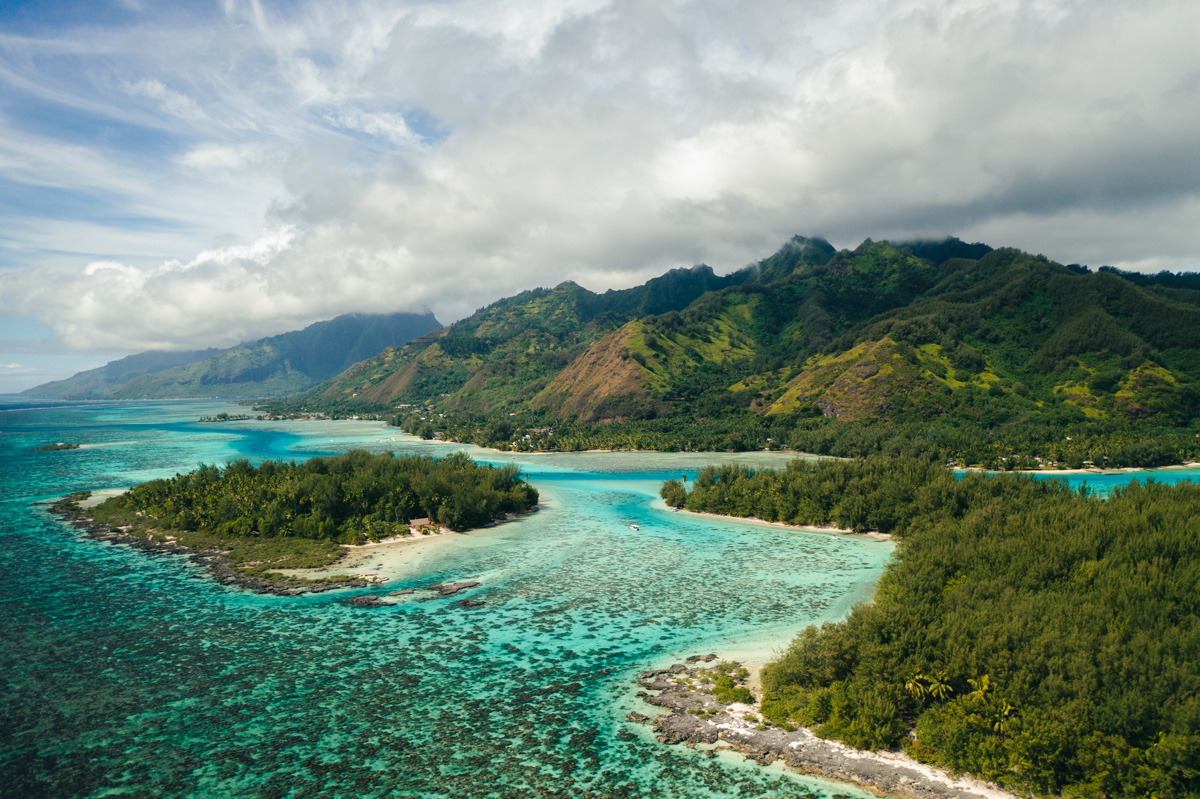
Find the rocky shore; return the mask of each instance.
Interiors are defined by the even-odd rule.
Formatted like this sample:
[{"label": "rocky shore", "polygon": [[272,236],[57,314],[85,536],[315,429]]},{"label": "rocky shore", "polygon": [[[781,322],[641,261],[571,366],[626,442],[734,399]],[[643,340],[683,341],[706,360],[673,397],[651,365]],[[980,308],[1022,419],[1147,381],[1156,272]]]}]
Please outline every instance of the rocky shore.
[{"label": "rocky shore", "polygon": [[[357,596],[346,600],[346,604],[357,607],[372,608],[393,606],[414,597],[418,601],[426,601],[455,596],[469,589],[481,585],[480,581],[462,581],[462,582],[443,584],[434,584],[421,588],[408,588],[391,592],[384,597],[371,594]],[[468,598],[459,600],[458,605],[470,609],[486,606],[485,600]]]},{"label": "rocky shore", "polygon": [[258,593],[288,596],[378,585],[381,580],[373,577],[356,577],[347,580],[311,581],[299,579],[269,580],[237,570],[223,552],[213,549],[195,549],[168,542],[162,542],[131,535],[94,520],[78,504],[75,496],[67,496],[50,506],[50,511],[94,539],[127,545],[145,552],[188,556],[190,560],[205,567],[217,583],[224,585],[234,585]]},{"label": "rocky shore", "polygon": [[719,662],[714,668],[702,665],[717,660],[716,654],[688,658],[688,665],[680,663],[666,669],[644,672],[638,680],[643,690],[637,693],[646,703],[669,711],[655,719],[634,711],[627,716],[631,721],[651,724],[659,742],[704,749],[710,758],[721,748],[735,750],[765,766],[778,760],[799,771],[863,787],[878,794],[921,799],[1017,799],[995,786],[966,778],[957,778],[896,752],[868,752],[855,750],[837,742],[820,739],[807,729],[788,730],[764,723],[756,703],[720,702],[712,692],[717,677],[725,673],[739,683],[748,675],[742,664]]}]

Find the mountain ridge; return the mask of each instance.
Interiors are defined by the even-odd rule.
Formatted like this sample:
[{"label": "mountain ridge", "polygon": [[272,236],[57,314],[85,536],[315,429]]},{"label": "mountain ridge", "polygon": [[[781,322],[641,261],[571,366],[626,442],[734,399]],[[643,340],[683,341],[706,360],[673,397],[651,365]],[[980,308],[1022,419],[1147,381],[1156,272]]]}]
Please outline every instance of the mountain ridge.
[{"label": "mountain ridge", "polygon": [[[894,445],[888,434],[935,453],[993,463],[1009,461],[1006,448],[1076,461],[1140,451],[1138,458],[1176,459],[1196,448],[1194,422],[1200,411],[1200,282],[1187,275],[1139,275],[1056,263],[1039,255],[952,240],[901,245],[867,239],[854,249],[836,250],[822,239],[794,237],[768,258],[720,277],[704,266],[672,271],[639,287],[599,295],[570,282],[501,299],[451,326],[362,362],[307,393],[274,406],[279,412],[375,413],[411,430],[429,425],[445,436],[505,448],[585,448],[595,446],[738,449],[785,446],[844,455]],[[435,423],[411,408],[437,410]],[[1083,425],[1088,436],[1063,433]]]},{"label": "mountain ridge", "polygon": [[389,346],[401,345],[441,325],[432,314],[347,314],[292,331],[227,348],[174,354],[153,351],[136,354],[61,381],[53,381],[25,391],[22,396],[70,399],[114,399],[285,396],[306,390]]}]

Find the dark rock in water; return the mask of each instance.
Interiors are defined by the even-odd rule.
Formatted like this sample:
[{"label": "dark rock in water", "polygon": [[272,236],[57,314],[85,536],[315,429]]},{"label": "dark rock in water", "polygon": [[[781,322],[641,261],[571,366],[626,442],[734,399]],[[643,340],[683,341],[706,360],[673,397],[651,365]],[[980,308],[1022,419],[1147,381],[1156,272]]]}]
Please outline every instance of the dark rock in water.
[{"label": "dark rock in water", "polygon": [[433,599],[446,597],[455,595],[465,590],[481,585],[479,581],[465,581],[465,582],[446,584],[436,584],[427,587],[427,590],[435,592],[436,596],[423,598],[422,601]]},{"label": "dark rock in water", "polygon": [[412,588],[408,588],[388,593],[388,596],[397,596],[410,595],[414,593],[416,589]]},{"label": "dark rock in water", "polygon": [[651,672],[649,677],[645,674],[642,675],[641,685],[645,688],[650,690],[661,691],[671,687],[675,684],[668,680],[664,674],[660,674],[656,672]]},{"label": "dark rock in water", "polygon": [[627,714],[627,718],[631,721],[638,722],[642,722],[647,721],[649,717],[643,714],[634,711]]},{"label": "dark rock in water", "polygon": [[483,606],[487,603],[483,600],[471,599],[465,599],[458,602],[458,605],[468,609],[478,608]]},{"label": "dark rock in water", "polygon": [[353,597],[346,600],[346,604],[357,607],[365,607],[369,608],[385,606],[389,603],[382,602],[376,595],[365,595]]},{"label": "dark rock in water", "polygon": [[673,664],[667,671],[668,673],[675,674],[679,674],[687,671],[686,667],[682,664]]},{"label": "dark rock in water", "polygon": [[658,733],[657,738],[661,743],[674,744],[687,742],[696,743],[716,743],[718,739],[718,728],[713,724],[676,713],[656,719],[653,730]]}]

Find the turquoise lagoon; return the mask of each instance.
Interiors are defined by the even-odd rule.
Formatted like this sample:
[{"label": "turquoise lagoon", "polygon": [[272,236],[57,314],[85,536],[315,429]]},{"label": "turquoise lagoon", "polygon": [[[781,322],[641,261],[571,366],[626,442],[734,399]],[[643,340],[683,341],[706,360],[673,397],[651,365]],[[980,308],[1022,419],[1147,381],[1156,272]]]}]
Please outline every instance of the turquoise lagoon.
[{"label": "turquoise lagoon", "polygon": [[[660,482],[716,460],[779,465],[783,455],[509,454],[413,439],[374,422],[198,424],[199,416],[239,410],[220,403],[78,404],[0,401],[0,631],[0,792],[3,796],[494,797],[866,797],[851,788],[682,748],[661,746],[624,714],[646,708],[634,696],[636,674],[700,652],[751,660],[767,659],[805,625],[843,617],[854,604],[867,599],[892,550],[887,542],[670,513],[655,496]],[[43,502],[74,490],[114,488],[240,457],[298,459],[358,448],[439,454],[464,449],[479,461],[516,462],[542,493],[542,509],[522,520],[443,541],[381,591],[465,578],[483,583],[468,594],[486,605],[468,610],[451,598],[363,610],[343,603],[355,591],[291,598],[262,596],[216,585],[185,558],[154,556],[86,539],[45,512]],[[81,449],[35,453],[35,447],[59,441],[81,443]],[[1163,479],[1188,479],[1194,471],[1161,472]]]}]

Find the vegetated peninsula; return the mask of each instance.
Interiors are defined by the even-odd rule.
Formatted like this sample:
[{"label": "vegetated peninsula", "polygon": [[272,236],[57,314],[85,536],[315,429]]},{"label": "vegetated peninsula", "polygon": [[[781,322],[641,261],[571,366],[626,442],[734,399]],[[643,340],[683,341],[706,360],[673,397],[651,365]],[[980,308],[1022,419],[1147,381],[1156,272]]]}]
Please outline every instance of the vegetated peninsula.
[{"label": "vegetated peninsula", "polygon": [[[893,533],[900,543],[871,604],[857,606],[845,621],[807,628],[776,661],[763,668],[760,713],[770,727],[738,738],[742,747],[789,750],[798,725],[862,750],[900,747],[916,760],[990,780],[1017,792],[1091,798],[1200,797],[1200,569],[1200,484],[1127,484],[1104,499],[1071,489],[1064,483],[1016,475],[955,475],[925,460],[880,457],[846,462],[794,463],[779,471],[717,466],[703,470],[690,491],[676,480],[664,484],[663,496],[675,507],[803,524],[827,524]],[[659,724],[671,741],[716,739],[708,721],[677,712]]]},{"label": "vegetated peninsula", "polygon": [[414,519],[462,532],[537,507],[538,491],[520,478],[516,467],[479,465],[460,452],[439,460],[423,456],[400,456],[353,451],[343,455],[310,459],[300,464],[268,461],[257,467],[242,459],[222,468],[204,465],[188,474],[146,482],[86,510],[77,503],[86,497],[71,495],[55,507],[95,535],[160,550],[190,552],[214,569],[222,580],[263,591],[288,594],[321,587],[307,580],[283,577],[278,570],[314,568],[331,565],[347,554],[343,545],[357,545],[408,535]]},{"label": "vegetated peninsula", "polygon": [[274,413],[373,414],[411,432],[511,450],[582,450],[596,448],[711,451],[774,448],[843,456],[912,455],[992,468],[1156,466],[1200,458],[1200,275],[1143,275],[1054,263],[1039,255],[952,240],[902,245],[868,240],[855,249],[838,251],[822,240],[797,237],[772,256],[730,275],[717,276],[707,266],[675,270],[632,289],[596,294],[570,282],[505,298],[454,324],[368,359],[306,394],[265,406]]}]

